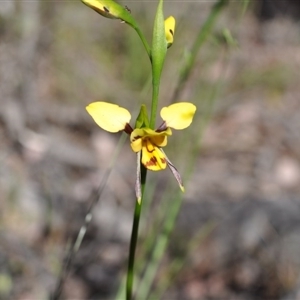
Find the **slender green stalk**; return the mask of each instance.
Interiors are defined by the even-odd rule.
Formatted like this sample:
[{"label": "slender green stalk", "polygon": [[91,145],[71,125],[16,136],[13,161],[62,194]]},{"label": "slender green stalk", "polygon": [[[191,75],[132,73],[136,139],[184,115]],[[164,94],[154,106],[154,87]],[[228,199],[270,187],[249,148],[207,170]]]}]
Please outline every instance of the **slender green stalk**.
[{"label": "slender green stalk", "polygon": [[149,57],[151,60],[151,51],[150,46],[149,46],[147,41],[145,37],[141,31],[139,27],[134,27],[134,28],[139,36],[142,42]]},{"label": "slender green stalk", "polygon": [[[163,11],[163,0],[160,0],[158,6],[154,23],[153,34],[152,47],[150,56],[152,67],[152,94],[151,115],[149,124],[150,128],[154,129],[155,125],[158,102],[159,89],[161,74],[166,53],[167,49],[165,34],[164,20]],[[132,296],[134,274],[134,270],[135,252],[137,241],[139,224],[141,212],[141,208],[144,195],[144,191],[146,182],[146,178],[147,170],[140,162],[141,166],[141,186],[142,192],[141,201],[136,202],[130,245],[130,249],[127,274],[126,295],[126,300],[131,300]]]},{"label": "slender green stalk", "polygon": [[153,83],[152,101],[151,106],[151,111],[150,124],[150,128],[154,129],[155,127],[156,118],[157,112],[158,101],[159,89],[159,84]]},{"label": "slender green stalk", "polygon": [[130,243],[129,256],[127,273],[126,292],[126,300],[130,300],[132,299],[132,295],[134,276],[135,251],[138,237],[138,232],[140,219],[141,211],[144,195],[146,180],[147,170],[141,163],[141,177],[142,195],[140,203],[136,200],[134,215],[132,231]]},{"label": "slender green stalk", "polygon": [[150,128],[154,130],[156,120],[157,108],[158,104],[158,100],[160,81],[164,63],[165,58],[167,51],[167,45],[165,33],[164,17],[163,12],[163,0],[160,0],[158,5],[154,23],[152,45],[151,53],[152,75],[152,100],[151,107]]},{"label": "slender green stalk", "polygon": [[213,6],[209,15],[199,32],[188,57],[186,61],[184,66],[181,71],[178,83],[171,99],[172,104],[179,96],[179,94],[186,82],[190,75],[194,65],[195,65],[195,61],[201,47],[204,43],[208,37],[212,30],[219,16],[223,9],[229,2],[229,0],[220,0]]},{"label": "slender green stalk", "polygon": [[[152,284],[160,262],[168,243],[170,234],[172,231],[181,206],[183,198],[181,194],[175,197],[175,199],[172,199],[172,204],[166,215],[166,219],[162,231],[156,240],[153,252],[148,266],[139,287],[137,298],[140,299],[146,299],[149,295]],[[230,0],[219,0],[213,7],[209,16],[198,34],[193,46],[189,59],[186,61],[181,73],[177,87],[173,94],[172,101],[173,102],[177,99],[178,95],[188,78],[194,65],[199,50],[206,40],[214,26],[222,10],[229,1]],[[152,111],[150,124],[153,125],[155,121],[157,106],[152,101]],[[188,168],[191,172],[192,167],[193,169],[192,163]],[[153,94],[153,99],[158,93],[158,87],[156,91],[157,94]],[[155,85],[153,85],[153,90],[154,92]]]},{"label": "slender green stalk", "polygon": [[[148,266],[146,269],[145,274],[140,284],[139,289],[137,296],[137,299],[146,299],[149,295],[151,287],[161,260],[169,241],[169,236],[172,231],[183,200],[182,194],[180,194],[175,197],[170,196],[169,199],[173,204],[168,206],[169,208],[165,216],[165,221],[162,227],[163,228],[161,232],[155,241],[153,252]],[[199,128],[199,141],[196,145],[196,149],[200,149],[203,131],[206,124],[213,111],[213,106],[222,86],[222,77],[221,73],[218,81],[209,98],[207,101],[207,113],[204,117],[205,120],[201,120]],[[186,174],[192,174],[194,170],[195,166],[194,162],[191,160],[188,164]],[[151,295],[150,299],[160,299],[158,290],[155,295]],[[216,224],[212,223],[208,223],[208,232],[216,226]],[[174,272],[182,266],[182,262],[178,264],[179,265],[174,264]],[[206,226],[201,229],[205,230],[199,233],[201,238],[203,232],[207,232],[205,231]],[[161,284],[159,288],[163,290],[163,284],[167,285],[167,282]],[[227,56],[221,60],[226,59],[227,62]],[[189,176],[186,176],[187,182]],[[186,140],[183,144],[187,144]],[[191,246],[195,244],[191,242]]]}]

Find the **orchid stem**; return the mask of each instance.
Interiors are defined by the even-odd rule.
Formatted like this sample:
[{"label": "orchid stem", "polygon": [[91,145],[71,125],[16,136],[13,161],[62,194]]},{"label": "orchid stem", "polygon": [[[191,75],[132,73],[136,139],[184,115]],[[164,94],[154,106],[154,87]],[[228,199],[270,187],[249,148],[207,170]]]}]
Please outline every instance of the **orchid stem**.
[{"label": "orchid stem", "polygon": [[135,30],[139,36],[142,42],[149,57],[151,60],[151,50],[146,39],[141,31],[139,27],[134,27]]},{"label": "orchid stem", "polygon": [[132,295],[134,276],[134,272],[135,252],[137,243],[138,235],[139,224],[141,212],[142,205],[144,197],[144,193],[146,181],[147,170],[141,163],[141,181],[142,193],[141,200],[140,202],[136,201],[134,215],[133,224],[130,243],[129,256],[127,273],[126,292],[126,300],[130,300],[132,299]]},{"label": "orchid stem", "polygon": [[153,82],[153,88],[151,108],[150,126],[151,129],[153,129],[155,128],[156,118],[158,102],[159,88],[159,83],[157,83]]}]

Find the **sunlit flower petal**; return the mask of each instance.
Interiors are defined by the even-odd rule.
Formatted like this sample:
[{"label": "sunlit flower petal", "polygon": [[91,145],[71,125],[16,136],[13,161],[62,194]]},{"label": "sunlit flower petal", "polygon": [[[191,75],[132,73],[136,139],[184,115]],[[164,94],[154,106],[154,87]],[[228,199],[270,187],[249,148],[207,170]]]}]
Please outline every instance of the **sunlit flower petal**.
[{"label": "sunlit flower petal", "polygon": [[137,139],[132,141],[131,143],[131,147],[134,152],[138,152],[142,150],[142,144],[143,140],[141,138],[137,138]]},{"label": "sunlit flower petal", "polygon": [[161,136],[165,135],[168,136],[172,135],[172,132],[170,128],[167,128],[163,131],[155,131],[149,128],[143,128],[144,132],[144,136],[148,136],[152,137],[157,136]]},{"label": "sunlit flower petal", "polygon": [[167,137],[166,135],[163,135],[159,136],[154,136],[150,138],[150,141],[155,145],[161,147],[163,147],[167,145]]},{"label": "sunlit flower petal", "polygon": [[103,16],[109,18],[119,18],[118,13],[118,12],[115,7],[119,8],[117,4],[110,0],[82,0],[82,2]]},{"label": "sunlit flower petal", "polygon": [[131,145],[134,152],[136,152],[141,150],[141,146],[140,142],[137,142],[137,140],[142,139],[146,139],[146,138],[150,139],[153,144],[160,147],[163,147],[167,145],[167,136],[168,136],[172,135],[172,131],[168,128],[167,130],[161,132],[157,132],[149,128],[137,128],[136,130],[135,128],[131,134],[130,138],[132,145]]},{"label": "sunlit flower petal", "polygon": [[[124,7],[113,0],[81,0],[84,4],[91,8],[98,13],[103,16],[107,18],[114,19],[119,19],[123,22],[127,23],[137,31],[140,32],[140,30],[136,21],[132,15],[131,14],[131,10],[126,6]],[[150,50],[148,45],[146,41],[143,41],[144,44],[149,55]]]},{"label": "sunlit flower petal", "polygon": [[144,137],[142,138],[151,137],[155,137],[168,136],[172,135],[172,131],[168,128],[166,130],[157,132],[152,129],[148,128],[144,127],[146,128],[140,128],[134,129],[134,131],[131,135],[131,140],[133,140],[137,138],[138,137]]},{"label": "sunlit flower petal", "polygon": [[151,135],[156,133],[155,131],[149,128],[148,127],[146,131],[145,129],[147,128],[138,128],[134,129],[130,136],[130,140],[131,142],[137,139]]},{"label": "sunlit flower petal", "polygon": [[166,126],[169,127],[173,128],[178,130],[187,128],[192,122],[196,109],[196,106],[191,103],[186,102],[182,102],[180,103],[176,103],[171,105],[167,107],[162,108],[161,113],[160,112],[162,119],[166,122]]},{"label": "sunlit flower petal", "polygon": [[167,44],[168,49],[173,43],[175,30],[175,19],[172,15],[165,20],[165,33]]},{"label": "sunlit flower petal", "polygon": [[168,166],[176,179],[182,191],[184,191],[181,177],[178,171],[165,154],[162,148],[167,145],[167,138],[173,134],[171,128],[178,129],[183,129],[189,126],[193,119],[196,109],[195,105],[185,102],[173,104],[161,110],[161,116],[164,121],[156,130],[149,128],[147,116],[141,108],[141,112],[145,114],[135,123],[137,128],[133,129],[129,123],[131,116],[127,110],[117,105],[104,102],[94,102],[86,107],[87,111],[101,128],[110,132],[116,132],[123,130],[130,135],[131,149],[137,153],[137,160],[138,164],[137,168],[136,193],[137,200],[140,204],[141,198],[141,175],[140,162],[148,169],[154,171],[164,170]]},{"label": "sunlit flower petal", "polygon": [[97,124],[99,126],[103,129],[109,132],[117,132],[125,129],[126,124],[130,122],[131,116],[128,110],[117,105],[105,102],[93,102],[86,107],[86,109],[91,116]]},{"label": "sunlit flower petal", "polygon": [[84,4],[91,8],[104,17],[112,19],[122,19],[122,14],[124,14],[124,10],[126,9],[119,4],[112,0],[81,0]]},{"label": "sunlit flower petal", "polygon": [[152,144],[149,140],[145,140],[143,143],[142,152],[142,162],[145,167],[150,170],[154,171],[158,171],[166,168],[167,165],[165,156],[163,152],[158,148]]}]

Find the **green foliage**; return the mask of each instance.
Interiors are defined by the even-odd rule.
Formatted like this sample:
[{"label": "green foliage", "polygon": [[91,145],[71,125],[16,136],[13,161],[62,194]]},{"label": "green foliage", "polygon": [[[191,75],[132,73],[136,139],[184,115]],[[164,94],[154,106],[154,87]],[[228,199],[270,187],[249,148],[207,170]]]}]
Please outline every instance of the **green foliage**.
[{"label": "green foliage", "polygon": [[149,127],[149,120],[146,106],[144,105],[142,105],[140,111],[140,112],[136,120],[135,127],[136,128]]},{"label": "green foliage", "polygon": [[160,0],[157,11],[154,24],[153,33],[152,47],[151,51],[152,71],[153,85],[159,85],[162,71],[167,50],[167,42],[165,36],[165,29],[163,11],[163,2],[164,1]]},{"label": "green foliage", "polygon": [[[126,287],[121,288],[122,294],[126,289],[126,300],[132,299],[133,292],[137,292],[137,299],[146,299],[152,293],[151,289],[160,264],[166,251],[171,233],[173,229],[182,204],[183,195],[174,190],[171,184],[165,184],[162,193],[163,209],[159,215],[154,217],[150,222],[162,224],[162,229],[151,233],[152,239],[145,247],[139,262],[140,268],[136,268],[136,247],[138,243],[138,236],[141,211],[145,196],[147,171],[141,163],[140,152],[138,155],[136,190],[138,190],[134,213],[129,255]],[[145,37],[133,16],[125,9],[112,1],[84,0],[82,1],[105,17],[120,19],[135,29],[143,44],[147,54],[151,64],[152,72],[152,92],[150,121],[145,104],[142,105],[134,128],[150,127],[155,129],[156,116],[158,107],[161,78],[168,47],[166,37],[163,7],[163,0],[159,0],[154,22],[152,44],[150,48]],[[213,6],[207,18],[195,35],[191,51],[182,64],[179,78],[174,92],[170,94],[171,103],[177,100],[179,93],[189,79],[196,62],[199,51],[207,40],[212,37],[212,32],[218,18],[230,0],[219,0]],[[182,137],[180,147],[174,147],[172,154],[177,157],[184,154],[186,179],[192,176],[195,159],[193,152],[198,151],[204,125],[198,120],[197,135],[191,146],[190,140],[191,134]],[[126,59],[130,53],[127,67],[132,73],[135,69],[137,74],[145,74],[145,64],[139,62],[140,53],[132,35],[128,42],[123,44],[122,60]],[[207,121],[211,115],[213,106],[219,89],[218,83],[210,83],[207,79],[198,80],[201,84],[203,90],[208,99],[202,107]],[[222,37],[227,49],[236,46],[236,42],[228,29],[223,29]],[[146,213],[150,213],[152,203],[157,196],[153,187],[153,194],[146,207]],[[176,264],[175,270],[179,270],[183,265],[182,260]],[[141,264],[146,256],[150,256],[147,264]],[[145,273],[139,278],[140,272],[136,272],[140,269],[145,269]],[[121,68],[111,63],[112,69],[120,70]],[[134,281],[138,282],[139,290],[135,290]],[[105,47],[113,47],[114,40]],[[135,100],[133,105],[139,106],[139,101]],[[112,63],[114,55],[110,55]],[[157,230],[160,226],[154,226]],[[114,62],[119,59],[115,57]],[[79,245],[75,244],[77,250]],[[163,284],[168,285],[169,281]]]}]

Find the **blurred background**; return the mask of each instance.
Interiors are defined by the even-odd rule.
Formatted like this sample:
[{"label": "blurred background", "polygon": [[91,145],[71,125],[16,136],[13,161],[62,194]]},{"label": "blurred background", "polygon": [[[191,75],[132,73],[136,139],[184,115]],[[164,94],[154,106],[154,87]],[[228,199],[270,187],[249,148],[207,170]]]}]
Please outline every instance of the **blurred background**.
[{"label": "blurred background", "polygon": [[[165,16],[173,15],[177,21],[175,42],[168,52],[162,80],[159,109],[173,101],[189,101],[196,104],[197,112],[192,126],[181,132],[174,132],[165,151],[182,174],[186,189],[178,218],[151,288],[148,299],[300,299],[300,87],[299,83],[300,51],[300,1],[251,1],[246,8],[245,1],[226,1],[196,58],[191,74],[173,100],[180,72],[201,29],[216,1],[165,1]],[[9,1],[2,2],[0,8],[0,215],[0,299],[48,299],[57,287],[58,278],[69,246],[83,224],[91,196],[102,182],[108,180],[99,201],[93,210],[93,218],[80,248],[74,257],[62,288],[62,299],[115,299],[126,267],[135,198],[134,189],[136,159],[126,141],[108,178],[107,171],[121,135],[106,133],[94,124],[84,107],[94,100],[108,101],[125,107],[133,113],[132,126],[142,103],[150,107],[151,89],[150,64],[138,36],[130,27],[117,20],[105,19],[78,1]],[[137,256],[150,229],[160,232],[162,219],[168,214],[169,204],[165,199],[179,190],[171,173],[167,171],[149,174],[149,197],[155,200],[145,208]],[[150,42],[157,1],[123,1],[130,9]]]}]

